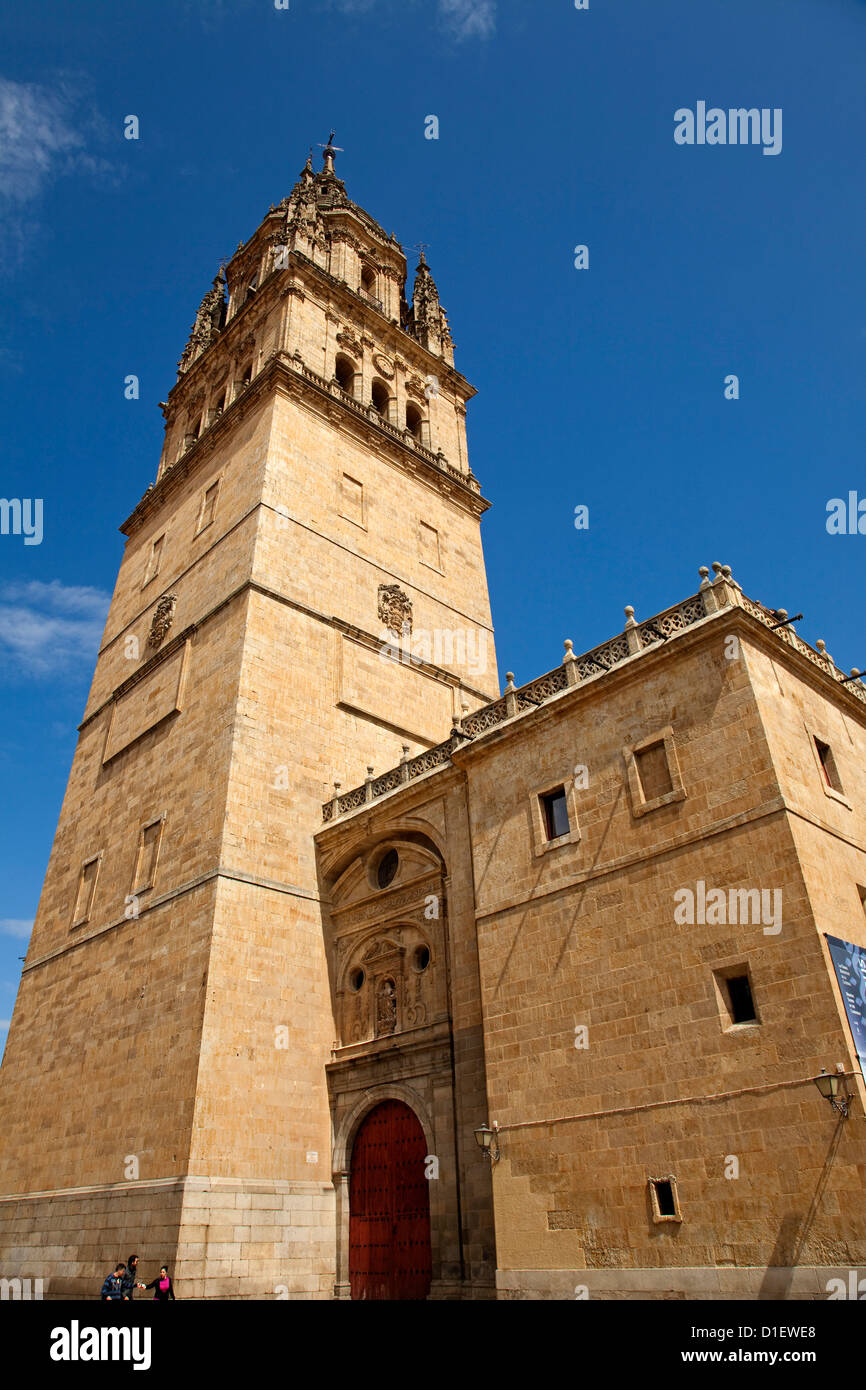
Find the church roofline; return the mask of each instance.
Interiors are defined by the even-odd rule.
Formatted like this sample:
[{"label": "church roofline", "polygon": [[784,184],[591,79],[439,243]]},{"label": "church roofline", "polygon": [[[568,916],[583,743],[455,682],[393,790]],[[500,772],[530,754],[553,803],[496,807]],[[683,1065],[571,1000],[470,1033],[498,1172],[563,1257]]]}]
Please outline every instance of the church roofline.
[{"label": "church roofline", "polygon": [[702,580],[698,593],[645,621],[636,623],[633,608],[626,608],[627,621],[623,633],[576,657],[570,641],[565,642],[565,656],[562,665],[518,688],[509,671],[504,694],[455,722],[450,738],[414,757],[405,756],[398,765],[378,776],[370,775],[361,785],[341,794],[337,782],[334,797],[323,804],[323,821],[327,827],[346,820],[394,791],[403,790],[417,779],[463,762],[482,737],[485,748],[512,730],[519,719],[534,716],[564,694],[596,683],[612,672],[634,667],[634,658],[658,652],[667,640],[682,636],[711,619],[736,615],[754,620],[756,634],[761,631],[798,657],[804,674],[819,674],[847,695],[853,709],[866,716],[866,686],[842,673],[820,642],[816,650],[798,636],[784,609],[773,610],[746,596],[731,575],[730,567],[714,563],[715,579],[710,582],[708,567],[701,567]]}]

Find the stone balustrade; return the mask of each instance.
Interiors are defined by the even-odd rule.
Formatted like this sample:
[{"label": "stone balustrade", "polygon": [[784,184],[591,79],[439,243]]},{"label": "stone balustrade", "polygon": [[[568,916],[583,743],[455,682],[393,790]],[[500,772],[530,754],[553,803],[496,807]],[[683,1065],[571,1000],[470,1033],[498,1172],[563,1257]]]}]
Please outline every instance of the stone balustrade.
[{"label": "stone balustrade", "polygon": [[567,639],[562,665],[521,687],[515,687],[513,673],[507,672],[504,695],[456,721],[449,739],[411,758],[406,744],[400,764],[376,778],[371,767],[363,785],[341,795],[339,783],[335,782],[335,795],[323,805],[323,821],[330,822],[447,763],[455,747],[541,705],[563,691],[612,670],[626,660],[658,645],[724,608],[738,606],[774,632],[779,640],[794,648],[831,677],[845,684],[854,697],[866,703],[866,690],[855,668],[853,680],[836,666],[821,639],[813,649],[797,635],[785,609],[773,610],[746,596],[732,576],[730,566],[713,563],[714,579],[710,580],[708,567],[700,567],[701,581],[698,593],[639,624],[630,605],[625,609],[626,621],[623,633],[577,657]]}]

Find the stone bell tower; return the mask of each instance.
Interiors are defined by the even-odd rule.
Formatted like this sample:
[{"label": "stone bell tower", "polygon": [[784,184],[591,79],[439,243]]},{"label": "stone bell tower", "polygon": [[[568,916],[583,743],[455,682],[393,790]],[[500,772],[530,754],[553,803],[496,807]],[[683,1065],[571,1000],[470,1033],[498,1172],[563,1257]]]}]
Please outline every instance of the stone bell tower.
[{"label": "stone bell tower", "polygon": [[47,1296],[89,1296],[107,1267],[135,1247],[146,1270],[167,1260],[183,1294],[196,1297],[331,1297],[335,1279],[335,1204],[326,1066],[336,1032],[313,838],[336,780],[349,788],[446,738],[455,722],[499,693],[479,524],[486,505],[467,459],[465,413],[474,389],[455,368],[451,335],[423,252],[410,302],[400,244],[347,196],[329,144],[318,174],[309,160],[292,191],[237,251],[203,298],[164,411],[165,441],[156,478],[122,526],[126,545],[86,707],[0,1074],[0,1275],[42,1277]]}]

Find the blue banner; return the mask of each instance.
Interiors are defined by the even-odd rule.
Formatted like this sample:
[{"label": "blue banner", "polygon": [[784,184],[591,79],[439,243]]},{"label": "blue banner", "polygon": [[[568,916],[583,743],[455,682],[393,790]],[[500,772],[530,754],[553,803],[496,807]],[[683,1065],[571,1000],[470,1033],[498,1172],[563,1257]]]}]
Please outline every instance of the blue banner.
[{"label": "blue banner", "polygon": [[866,1075],[866,949],[829,935],[825,933],[835,969],[862,1072]]}]

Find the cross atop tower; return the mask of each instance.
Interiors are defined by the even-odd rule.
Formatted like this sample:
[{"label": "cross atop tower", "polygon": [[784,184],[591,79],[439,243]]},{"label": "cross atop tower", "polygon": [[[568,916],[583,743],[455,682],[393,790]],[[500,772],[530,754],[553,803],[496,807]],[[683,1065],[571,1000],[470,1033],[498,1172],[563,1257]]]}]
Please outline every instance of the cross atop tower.
[{"label": "cross atop tower", "polygon": [[332,174],[335,172],[334,167],[334,157],[337,152],[343,152],[342,147],[336,147],[333,143],[335,136],[335,130],[331,129],[328,143],[325,146],[318,142],[323,151],[324,163],[324,167],[323,172]]}]

